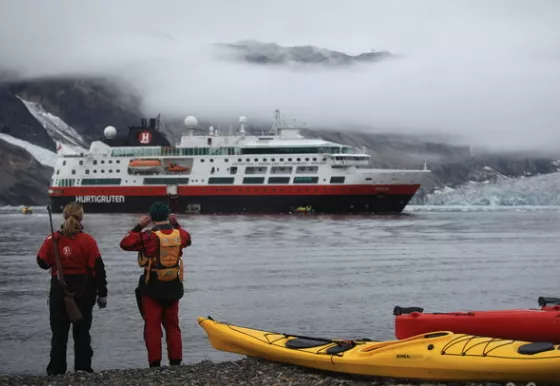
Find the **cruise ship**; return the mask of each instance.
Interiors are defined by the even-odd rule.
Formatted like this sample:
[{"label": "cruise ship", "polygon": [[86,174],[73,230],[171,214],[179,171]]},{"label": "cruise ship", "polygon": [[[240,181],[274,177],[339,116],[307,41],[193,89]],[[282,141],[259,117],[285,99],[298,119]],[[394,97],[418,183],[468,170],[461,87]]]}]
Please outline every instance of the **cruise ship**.
[{"label": "cruise ship", "polygon": [[321,139],[304,137],[298,128],[282,125],[277,111],[276,121],[269,133],[260,136],[245,132],[246,117],[239,117],[239,128],[234,132],[220,133],[211,126],[201,134],[196,117],[189,116],[184,119],[186,130],[179,143],[173,147],[160,129],[159,118],[142,118],[139,126],[130,126],[124,135],[118,136],[116,127],[108,126],[100,139],[91,143],[89,150],[84,153],[59,151],[49,190],[51,209],[59,213],[68,202],[75,201],[82,204],[86,213],[144,213],[155,200],[167,202],[174,213],[213,214],[236,214],[251,213],[282,214],[296,213],[303,208],[314,213],[400,213],[430,174],[428,169],[408,170],[371,168],[369,155],[364,150]]}]

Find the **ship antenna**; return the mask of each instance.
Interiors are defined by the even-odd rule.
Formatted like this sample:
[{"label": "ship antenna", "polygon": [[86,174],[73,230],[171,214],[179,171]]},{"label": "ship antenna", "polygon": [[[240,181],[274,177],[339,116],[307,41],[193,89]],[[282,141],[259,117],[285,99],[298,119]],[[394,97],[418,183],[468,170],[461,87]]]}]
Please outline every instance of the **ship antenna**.
[{"label": "ship antenna", "polygon": [[274,132],[277,136],[278,134],[278,130],[281,126],[282,128],[281,115],[280,110],[277,108],[275,111],[275,119]]},{"label": "ship antenna", "polygon": [[156,128],[159,132],[160,126],[160,119],[161,113],[157,113],[159,114],[156,117]]}]

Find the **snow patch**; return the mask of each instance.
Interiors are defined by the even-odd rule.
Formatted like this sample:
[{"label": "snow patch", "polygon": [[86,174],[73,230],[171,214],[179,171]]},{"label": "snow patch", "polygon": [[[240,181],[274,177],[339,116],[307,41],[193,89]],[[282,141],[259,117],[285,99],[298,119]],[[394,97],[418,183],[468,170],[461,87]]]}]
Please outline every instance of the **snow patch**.
[{"label": "snow patch", "polygon": [[55,153],[51,151],[41,147],[11,136],[0,132],[0,139],[4,141],[24,149],[32,155],[37,161],[43,165],[48,166],[54,168],[56,163],[57,157]]},{"label": "snow patch", "polygon": [[77,152],[86,152],[87,145],[81,135],[73,128],[67,124],[59,117],[46,111],[40,103],[32,102],[26,100],[18,96],[18,98],[22,101],[28,110],[38,121],[45,129],[54,141],[62,143],[76,148]]}]

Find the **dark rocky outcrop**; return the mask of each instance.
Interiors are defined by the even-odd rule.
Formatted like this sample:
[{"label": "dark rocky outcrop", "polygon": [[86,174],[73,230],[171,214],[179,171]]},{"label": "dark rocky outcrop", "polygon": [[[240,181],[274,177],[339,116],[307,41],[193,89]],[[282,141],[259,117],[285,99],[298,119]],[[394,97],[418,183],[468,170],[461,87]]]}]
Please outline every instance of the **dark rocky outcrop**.
[{"label": "dark rocky outcrop", "polygon": [[47,80],[27,81],[12,83],[5,87],[14,95],[18,95],[28,101],[40,103],[47,111],[57,116],[77,131],[86,142],[86,147],[93,140],[98,139],[105,127],[111,125],[118,127],[124,127],[139,122],[141,114],[138,109],[140,102],[137,96],[132,93],[125,94],[121,90],[121,85],[112,80],[98,79],[51,79]]},{"label": "dark rocky outcrop", "polygon": [[55,143],[44,128],[29,112],[21,100],[7,87],[0,87],[0,132],[5,133],[20,139],[24,140],[52,151],[55,151]]},{"label": "dark rocky outcrop", "polygon": [[2,168],[0,168],[0,205],[40,205],[48,203],[48,197],[47,192],[53,169],[42,165],[29,153],[25,150],[19,147],[0,140],[0,154],[2,154]]},{"label": "dark rocky outcrop", "polygon": [[363,53],[356,55],[350,55],[342,52],[319,48],[312,46],[292,46],[286,47],[273,43],[267,43],[250,40],[234,43],[225,43],[216,45],[221,51],[221,53],[228,52],[231,56],[228,58],[257,65],[285,65],[291,63],[306,65],[347,66],[352,64],[376,62],[391,58],[396,58],[397,56],[385,51],[371,52]]}]

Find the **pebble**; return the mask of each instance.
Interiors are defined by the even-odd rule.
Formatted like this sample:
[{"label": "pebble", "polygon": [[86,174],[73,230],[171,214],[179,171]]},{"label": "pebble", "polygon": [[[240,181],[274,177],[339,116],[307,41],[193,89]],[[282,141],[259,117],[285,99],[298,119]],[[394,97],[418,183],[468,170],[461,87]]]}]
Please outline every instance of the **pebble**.
[{"label": "pebble", "polygon": [[488,384],[470,383],[431,383],[424,381],[409,381],[400,379],[385,379],[329,373],[307,368],[275,363],[253,358],[246,358],[238,361],[220,362],[203,361],[193,365],[186,365],[153,369],[141,369],[109,370],[91,374],[85,373],[68,373],[62,376],[32,376],[8,375],[0,376],[0,386],[107,386],[111,385],[128,386],[147,385],[186,386],[239,385],[252,386],[256,385],[277,386],[377,386],[385,385],[400,386],[484,386]]}]

